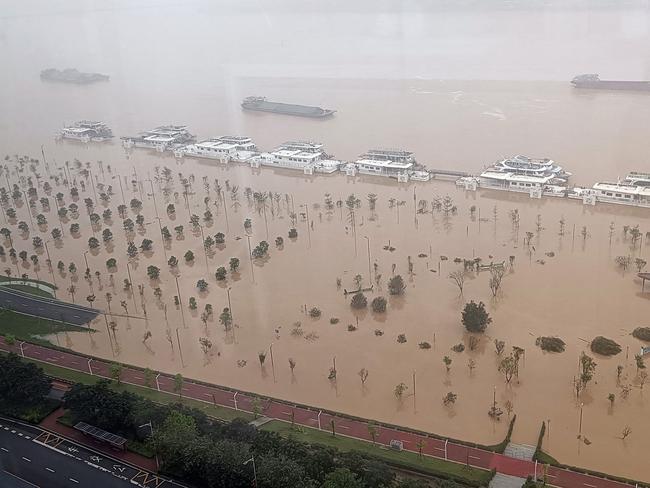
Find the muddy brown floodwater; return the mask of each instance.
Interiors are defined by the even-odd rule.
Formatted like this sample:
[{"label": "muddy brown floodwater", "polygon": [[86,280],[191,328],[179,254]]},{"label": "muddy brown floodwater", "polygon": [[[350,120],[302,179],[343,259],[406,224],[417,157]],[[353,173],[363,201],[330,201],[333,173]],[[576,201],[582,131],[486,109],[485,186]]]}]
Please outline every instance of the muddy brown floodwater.
[{"label": "muddy brown floodwater", "polygon": [[[557,199],[530,200],[527,196],[495,192],[465,193],[452,183],[436,182],[402,184],[378,178],[336,175],[308,177],[299,174],[186,159],[182,162],[139,149],[127,156],[116,145],[90,148],[66,143],[50,149],[51,160],[103,161],[103,174],[96,162],[90,164],[97,183],[114,186],[110,204],[97,203],[97,213],[111,207],[114,219],[95,228],[98,239],[105,228],[113,230],[113,242],[87,254],[90,270],[101,272],[101,286],[94,277],[92,291],[83,276],[83,253],[93,232],[82,199],[95,196],[88,180],[78,199],[79,217],[64,223],[65,237],[50,248],[52,261],[76,262],[79,276],[54,271],[60,298],[71,299],[66,289],[73,281],[77,303],[93,292],[97,298],[93,305],[108,312],[106,292],[112,293],[111,312],[124,313],[119,301],[127,301],[130,318],[107,315],[118,324],[110,341],[102,316],[93,323],[96,333],[64,333],[50,339],[78,351],[299,402],[487,444],[501,442],[507,429],[506,413],[498,423],[487,417],[494,393],[502,409],[509,400],[517,417],[513,441],[535,445],[542,420],[551,422],[545,448],[562,462],[649,481],[646,458],[650,448],[647,395],[640,387],[633,357],[642,344],[629,334],[636,326],[647,325],[650,290],[643,294],[632,267],[624,274],[613,261],[617,255],[648,256],[647,239],[632,249],[622,227],[638,225],[644,234],[650,227],[648,211],[612,206],[583,207],[580,202]],[[116,208],[122,201],[117,174],[121,175],[127,207],[132,198],[142,198],[145,224],[132,238],[138,246],[144,237],[154,240],[153,252],[142,253],[130,261],[134,285],[143,285],[147,317],[143,319],[141,297],[125,293],[121,284],[127,276],[127,239]],[[577,400],[573,388],[580,354],[597,334],[619,342],[624,351],[611,359],[595,355],[596,377]],[[480,257],[484,263],[507,261],[514,256],[496,300],[489,292],[489,273],[469,274],[462,297],[447,275],[463,266],[453,259]],[[456,353],[450,347],[470,341],[460,322],[461,309],[468,300],[484,301],[493,320],[475,350]],[[226,244],[209,252],[207,270],[199,231],[193,231],[188,216],[205,212],[203,176],[208,177],[214,222],[203,222],[205,235],[226,234]],[[376,284],[366,297],[384,296],[389,300],[386,314],[353,311],[342,289],[353,289],[354,275],[361,274],[364,287]],[[506,353],[515,345],[525,349],[519,376],[508,385],[499,371],[493,339],[506,340]],[[15,249],[31,252],[33,235],[48,236],[57,223],[53,195],[62,190],[67,205],[73,202],[67,189],[55,186],[50,197],[52,211],[44,212],[49,224],[24,236],[12,226]],[[336,202],[353,194],[362,201],[356,215],[356,247],[346,208],[326,210],[325,193]],[[250,262],[244,219],[252,219],[251,246],[267,239],[270,245],[267,260]],[[567,344],[564,354],[543,353],[534,343],[541,334],[561,337]],[[265,218],[245,196],[245,187],[280,195],[268,203]],[[385,286],[393,271],[407,280],[404,297],[390,297]],[[175,277],[166,262],[172,254],[179,259],[178,276],[185,322],[172,300],[177,293]],[[227,334],[217,318],[228,302],[227,289],[232,303],[235,331]],[[240,258],[241,268],[221,283],[215,279],[215,268],[228,265],[230,257]],[[448,216],[431,209],[431,201],[449,194],[458,210]],[[173,190],[165,197],[154,168],[171,168]],[[174,236],[164,251],[155,218],[157,213]],[[177,174],[195,175],[186,207]],[[292,207],[297,214],[297,240],[287,238]],[[215,178],[223,188],[227,209],[216,205]],[[577,440],[580,404],[584,403],[582,431],[590,445]],[[445,408],[441,398],[450,390],[459,396],[454,406]],[[208,302],[215,308],[205,327],[199,316]],[[402,382],[409,386],[401,403],[394,395],[394,387]],[[152,281],[146,275],[150,264],[161,268],[160,280]],[[516,208],[520,215],[519,232],[514,231],[509,212]],[[317,320],[306,315],[303,308],[318,307],[323,313]],[[198,339],[207,336],[214,346],[204,355]],[[74,221],[81,223],[81,234],[73,238],[67,228]],[[334,357],[338,374],[335,385],[327,377]],[[208,292],[199,293],[195,285],[200,278],[209,281]],[[104,262],[110,257],[118,259],[117,269],[110,274]],[[377,193],[376,211],[369,210],[367,194]],[[426,199],[428,212],[417,215],[415,203]],[[41,256],[40,279],[48,279],[45,256]],[[370,372],[364,389],[358,373],[362,367]],[[26,205],[18,209],[18,220],[29,221]],[[260,368],[258,352],[274,352]],[[198,310],[188,309],[189,296],[197,297]],[[173,227],[184,225],[184,238],[177,239]],[[177,208],[173,219],[164,211],[170,202]],[[196,254],[190,265],[182,257],[188,249]],[[621,397],[621,384],[633,387],[627,398]],[[624,365],[623,377],[617,385],[616,365]],[[626,425],[633,430],[624,442],[619,438]],[[450,373],[445,372],[444,355],[452,359]],[[523,243],[526,232],[534,232],[530,246]],[[278,235],[285,239],[281,250],[273,243]],[[227,187],[238,187],[238,204]],[[565,219],[565,235],[559,236],[560,219]],[[423,340],[433,345],[429,351],[418,347]],[[412,376],[416,374],[417,396],[413,397]],[[131,184],[134,169],[142,186]],[[162,289],[161,301],[154,298],[155,287]],[[179,355],[176,330],[182,347],[183,366]],[[291,334],[298,321],[303,335]],[[289,368],[289,357],[296,361],[294,375]],[[30,264],[20,271],[35,276]],[[406,334],[406,343],[397,343],[398,334]],[[613,409],[606,396],[616,393]],[[375,263],[381,279],[375,284]],[[543,228],[537,233],[538,215]],[[408,258],[414,263],[409,275]]]}]

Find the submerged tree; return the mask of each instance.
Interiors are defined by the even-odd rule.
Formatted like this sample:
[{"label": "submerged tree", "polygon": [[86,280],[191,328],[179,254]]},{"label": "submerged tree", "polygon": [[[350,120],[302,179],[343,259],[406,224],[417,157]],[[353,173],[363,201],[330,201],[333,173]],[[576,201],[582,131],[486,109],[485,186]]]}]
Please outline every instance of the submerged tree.
[{"label": "submerged tree", "polygon": [[473,300],[466,304],[462,313],[462,322],[468,332],[484,332],[488,325],[493,321],[486,310],[483,301],[476,304]]}]

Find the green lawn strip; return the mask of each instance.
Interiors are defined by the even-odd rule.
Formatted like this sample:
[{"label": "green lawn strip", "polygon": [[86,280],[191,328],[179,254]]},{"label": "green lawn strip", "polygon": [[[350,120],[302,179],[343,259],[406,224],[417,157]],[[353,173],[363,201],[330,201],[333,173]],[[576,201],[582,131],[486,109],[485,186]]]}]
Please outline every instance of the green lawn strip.
[{"label": "green lawn strip", "polygon": [[540,450],[538,450],[535,454],[534,459],[539,462],[543,464],[548,464],[555,465],[559,464],[557,460],[555,458],[548,454]]},{"label": "green lawn strip", "polygon": [[301,442],[325,445],[344,451],[357,451],[372,456],[397,467],[408,469],[433,476],[456,481],[474,486],[487,486],[493,475],[490,471],[477,468],[469,468],[465,465],[427,456],[420,458],[417,453],[406,451],[399,452],[378,446],[365,441],[339,435],[335,437],[330,433],[307,427],[300,426],[292,429],[290,424],[279,420],[275,420],[264,424],[261,429],[274,432]]},{"label": "green lawn strip", "polygon": [[0,283],[10,281],[19,281],[28,282],[45,285],[55,289],[59,288],[52,283],[41,280],[27,278],[13,277],[8,277],[0,274]]},{"label": "green lawn strip", "polygon": [[19,340],[26,340],[42,344],[50,345],[50,342],[38,336],[48,335],[55,332],[76,331],[87,331],[87,328],[65,323],[60,321],[55,321],[27,315],[4,309],[0,310],[0,335],[10,335]]},{"label": "green lawn strip", "polygon": [[48,292],[44,290],[34,287],[27,285],[13,284],[11,285],[4,285],[5,288],[7,288],[25,293],[43,297],[50,298],[54,298],[54,296]]},{"label": "green lawn strip", "polygon": [[[253,415],[246,412],[240,411],[221,406],[184,397],[182,398],[175,394],[160,392],[156,390],[140,386],[122,383],[118,386],[115,382],[111,382],[111,388],[117,391],[128,391],[156,403],[165,404],[182,402],[186,406],[195,408],[204,412],[209,417],[224,421],[230,421],[236,418],[241,418],[245,420],[253,420]],[[101,377],[53,365],[28,358],[24,360],[32,361],[41,367],[48,376],[77,383],[88,384],[93,384],[102,379]]]}]

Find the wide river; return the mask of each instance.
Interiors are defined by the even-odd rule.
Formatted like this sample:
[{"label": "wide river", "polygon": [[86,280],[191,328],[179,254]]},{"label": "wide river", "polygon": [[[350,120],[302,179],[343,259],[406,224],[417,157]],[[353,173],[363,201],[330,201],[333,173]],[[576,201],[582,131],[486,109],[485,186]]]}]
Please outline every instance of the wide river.
[{"label": "wide river", "polygon": [[[576,185],[614,179],[632,170],[650,170],[650,94],[583,92],[571,88],[567,80],[581,72],[600,72],[604,78],[650,79],[650,15],[645,2],[617,5],[574,2],[567,8],[516,2],[463,4],[410,2],[400,11],[387,2],[328,2],[327,7],[315,2],[163,2],[29,2],[1,6],[0,20],[0,153],[39,155],[41,144],[53,167],[73,158],[91,162],[99,181],[114,185],[113,222],[114,254],[118,260],[112,309],[121,311],[119,300],[133,301],[118,286],[126,276],[126,239],[115,209],[121,201],[116,179],[99,171],[98,159],[112,166],[113,174],[154,176],[156,166],[196,177],[190,204],[199,216],[204,210],[202,176],[239,186],[239,205],[228,200],[228,223],[221,207],[207,233],[226,232],[226,249],[215,249],[206,272],[199,236],[192,232],[180,197],[174,222],[163,211],[174,195],[156,201],[163,225],[185,225],[185,237],[134,261],[134,282],[145,284],[149,321],[119,319],[113,350],[101,321],[92,343],[85,334],[57,338],[74,349],[268,394],[485,443],[501,441],[507,421],[492,422],[487,415],[495,385],[500,406],[512,401],[517,418],[514,441],[534,445],[542,420],[552,421],[545,448],[562,462],[650,481],[647,460],[650,444],[649,407],[633,362],[641,343],[629,335],[634,327],[648,324],[649,303],[631,269],[624,275],[613,262],[618,254],[649,259],[646,241],[632,250],[622,230],[626,224],[650,231],[649,211],[603,205],[586,209],[577,201],[551,200],[533,201],[522,195],[462,192],[449,182],[407,184],[339,175],[313,177],[187,160],[137,150],[127,156],[118,141],[101,147],[54,143],[53,135],[64,123],[86,118],[106,121],[118,137],[166,123],[187,124],[199,138],[231,133],[251,136],[263,150],[289,139],[320,140],[335,157],[351,160],[370,147],[404,147],[426,166],[476,172],[502,156],[518,154],[553,158],[574,174]],[[335,280],[350,290],[358,272],[369,285],[367,244],[384,282],[368,296],[386,295],[385,279],[394,271],[408,278],[405,297],[390,300],[385,318],[369,312],[354,315]],[[491,299],[487,272],[467,281],[462,298],[446,274],[458,268],[452,258],[480,256],[484,262],[506,260],[516,256],[497,299]],[[241,112],[240,99],[251,94],[338,110],[330,120],[311,120]],[[572,386],[579,355],[598,334],[619,341],[624,351],[613,359],[597,357],[596,378],[577,401]],[[277,192],[282,198],[267,215],[271,259],[254,265],[254,282],[242,222],[253,219],[252,245],[268,237],[264,217],[248,205],[242,189]],[[494,320],[477,350],[457,354],[449,348],[468,339],[459,322],[461,308],[468,299],[484,300]],[[41,82],[37,73],[45,67],[72,67],[111,74],[110,82],[80,87]],[[186,311],[186,327],[171,301],[177,287],[164,258],[190,249],[198,256],[193,265],[179,265],[182,299],[197,296],[199,312]],[[507,386],[496,367],[495,338],[527,350],[518,380]],[[345,212],[325,211],[325,192],[337,200],[353,193],[363,201],[358,213],[357,252]],[[75,241],[68,235],[54,250],[53,260],[73,261],[83,270],[80,254],[92,233],[81,211],[82,233]],[[210,302],[218,313],[227,303],[226,288],[230,286],[237,336],[225,334],[215,317],[205,328],[199,317],[203,305]],[[448,219],[438,212],[415,215],[413,191],[417,200],[451,195],[459,211]],[[106,310],[108,248],[87,255],[92,269],[102,271],[102,292],[95,282],[96,306]],[[313,230],[299,215],[297,242],[287,240],[289,219],[285,193],[293,197],[293,208],[308,204]],[[559,335],[567,344],[566,353],[544,354],[534,344],[539,335]],[[241,271],[220,287],[213,272],[232,257],[241,258]],[[417,401],[397,401],[392,391],[400,381],[410,385],[414,370],[418,378]],[[167,341],[164,302],[171,333],[178,327],[186,365]],[[275,379],[269,362],[261,373],[257,355],[273,343]],[[153,196],[146,182],[142,192],[147,222],[155,216]],[[162,269],[160,283],[149,283],[145,269],[153,263]],[[339,375],[335,388],[326,377],[334,355]],[[202,297],[193,286],[200,277],[209,280],[210,291]],[[301,312],[303,306],[320,308],[324,315],[316,321]],[[459,395],[454,407],[443,407],[441,398],[451,390]],[[15,248],[31,251],[31,236],[17,236]],[[520,233],[515,234],[508,212],[516,208],[520,215]],[[197,339],[209,336],[214,346],[205,358]],[[91,292],[83,279],[76,281],[78,302]],[[522,241],[525,231],[537,233],[538,214],[543,228],[527,247]],[[589,444],[577,440],[580,403],[584,403],[582,431]],[[366,194],[379,194],[375,216],[368,208]],[[364,366],[370,374],[363,391],[357,373]],[[69,286],[70,274],[56,276],[62,291]],[[48,235],[57,218],[49,212],[49,228],[31,231]],[[284,250],[273,246],[275,236],[285,236]],[[152,295],[156,285],[164,291],[161,304]],[[126,184],[126,199],[141,196]],[[287,358],[296,359],[295,375],[291,376]],[[565,236],[558,236],[560,218],[566,221]],[[625,441],[619,438],[626,425],[633,431]],[[432,343],[431,351],[417,348],[422,340]],[[298,320],[304,335],[290,334]],[[441,358],[453,358],[449,375]],[[413,276],[408,276],[408,256],[414,263]],[[147,237],[157,240],[157,233],[147,226]],[[617,383],[616,365],[626,366]],[[606,396],[611,392],[617,397],[612,408]],[[392,208],[390,198],[407,203]],[[29,220],[24,206],[18,220]],[[622,399],[622,384],[632,391]],[[482,212],[470,217],[472,204]]]}]

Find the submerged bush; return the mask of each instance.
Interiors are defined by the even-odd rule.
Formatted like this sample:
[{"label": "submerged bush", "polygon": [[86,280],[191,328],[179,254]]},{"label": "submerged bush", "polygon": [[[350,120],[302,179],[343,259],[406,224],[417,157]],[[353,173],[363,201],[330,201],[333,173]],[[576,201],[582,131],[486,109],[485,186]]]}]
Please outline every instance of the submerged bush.
[{"label": "submerged bush", "polygon": [[561,339],[557,337],[543,336],[537,338],[535,344],[545,351],[550,352],[565,352],[565,342]]},{"label": "submerged bush", "polygon": [[637,338],[637,339],[650,342],[650,327],[637,327],[632,333],[633,337]]},{"label": "submerged bush", "polygon": [[598,336],[592,340],[591,345],[591,350],[596,353],[606,356],[610,356],[615,355],[621,352],[621,348],[619,344],[612,340],[602,336]]}]

